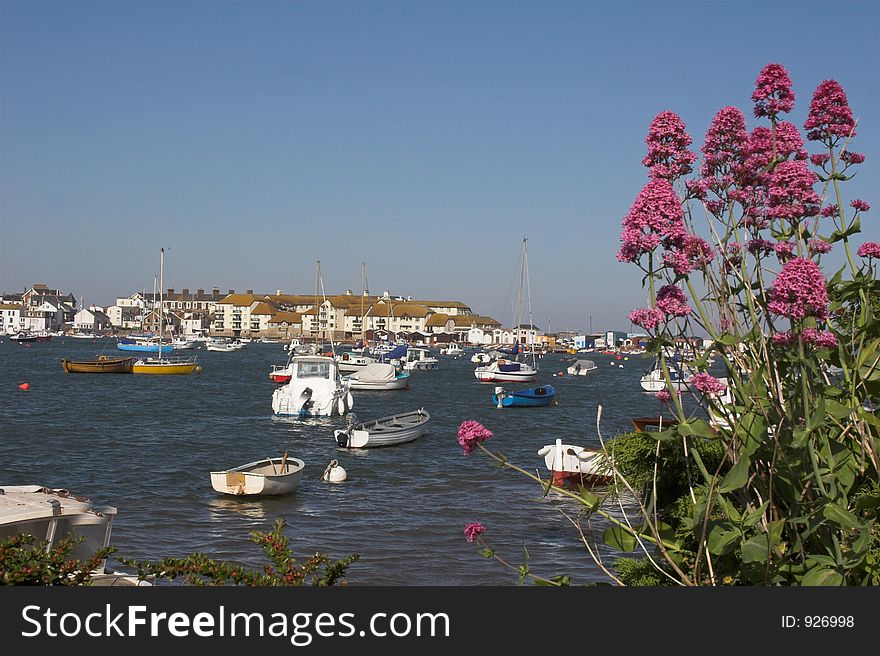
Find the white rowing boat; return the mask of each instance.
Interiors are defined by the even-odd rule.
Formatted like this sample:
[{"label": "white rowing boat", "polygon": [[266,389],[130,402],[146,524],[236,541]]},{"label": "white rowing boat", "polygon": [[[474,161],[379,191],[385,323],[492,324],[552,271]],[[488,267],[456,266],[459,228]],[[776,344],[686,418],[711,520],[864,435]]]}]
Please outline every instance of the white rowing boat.
[{"label": "white rowing boat", "polygon": [[346,430],[334,430],[334,436],[339,446],[345,448],[369,448],[395,445],[413,441],[427,432],[427,425],[431,415],[423,409],[382,418],[367,422],[357,424],[353,415],[349,415],[349,424]]},{"label": "white rowing boat", "polygon": [[280,458],[268,458],[228,470],[211,472],[211,482],[214,490],[221,493],[238,496],[255,495],[280,495],[294,491],[299,484],[305,464],[302,460],[288,457],[286,453]]}]

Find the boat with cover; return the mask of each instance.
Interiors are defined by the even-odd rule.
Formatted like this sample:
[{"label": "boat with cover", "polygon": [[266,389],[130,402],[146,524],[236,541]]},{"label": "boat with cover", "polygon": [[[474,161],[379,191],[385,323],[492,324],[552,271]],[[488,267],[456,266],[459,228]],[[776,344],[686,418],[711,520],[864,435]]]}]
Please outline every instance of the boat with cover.
[{"label": "boat with cover", "polygon": [[422,408],[418,410],[386,417],[358,424],[355,415],[349,415],[347,429],[334,431],[334,437],[338,445],[343,448],[369,448],[396,445],[413,441],[427,432],[430,414]]},{"label": "boat with cover", "polygon": [[[666,362],[672,389],[678,391],[683,391],[689,389],[690,379],[693,372],[688,366],[677,360],[672,360]],[[655,393],[667,389],[667,382],[662,369],[659,359],[655,359],[654,367],[644,373],[640,380],[640,384],[643,390]]]},{"label": "boat with cover", "polygon": [[377,363],[368,364],[360,370],[342,379],[348,381],[352,390],[394,390],[407,388],[411,374],[388,363]]},{"label": "boat with cover", "polygon": [[579,359],[567,368],[567,373],[574,376],[585,376],[588,372],[598,368],[595,362],[591,360],[581,360]]},{"label": "boat with cover", "polygon": [[94,360],[76,360],[61,359],[61,365],[65,372],[70,373],[132,373],[132,369],[134,361],[134,357],[116,358],[112,358],[106,355],[100,355]]},{"label": "boat with cover", "polygon": [[312,417],[324,417],[344,414],[353,407],[353,400],[348,382],[342,380],[338,368],[338,364],[332,357],[320,356],[296,356],[290,361],[291,375],[290,381],[274,391],[272,398],[272,407],[275,414],[287,416]]},{"label": "boat with cover", "polygon": [[608,469],[604,455],[600,450],[565,444],[563,444],[561,439],[557,439],[553,445],[546,445],[537,452],[539,456],[544,457],[545,465],[550,472],[552,484],[559,487],[574,487],[598,485],[607,485],[613,482],[613,475]]},{"label": "boat with cover", "polygon": [[492,399],[496,407],[534,407],[547,406],[554,403],[555,391],[551,385],[546,385],[513,392],[505,391],[503,387],[496,387]]},{"label": "boat with cover", "polygon": [[475,372],[475,377],[482,382],[534,382],[537,378],[537,371],[532,367],[526,363],[511,360],[504,358],[495,360],[486,366],[476,368]]},{"label": "boat with cover", "polygon": [[169,344],[160,344],[156,341],[148,342],[144,340],[136,340],[128,338],[120,338],[117,344],[117,349],[124,351],[130,351],[146,353],[165,354],[171,353],[174,349],[173,345]]},{"label": "boat with cover", "polygon": [[340,371],[347,373],[358,372],[369,365],[379,362],[374,358],[352,352],[345,352],[340,355],[336,356],[339,366]]},{"label": "boat with cover", "polygon": [[280,495],[295,491],[300,482],[305,464],[301,459],[291,458],[285,453],[281,458],[268,458],[227,470],[210,472],[212,488],[219,493],[237,496]]}]

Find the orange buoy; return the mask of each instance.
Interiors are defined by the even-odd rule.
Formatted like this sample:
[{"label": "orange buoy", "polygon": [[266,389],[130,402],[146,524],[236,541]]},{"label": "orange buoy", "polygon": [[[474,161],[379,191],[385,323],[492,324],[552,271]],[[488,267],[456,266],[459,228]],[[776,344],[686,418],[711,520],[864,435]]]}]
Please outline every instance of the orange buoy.
[{"label": "orange buoy", "polygon": [[28,390],[29,388],[29,383],[23,383],[19,385],[19,389],[24,390]]}]

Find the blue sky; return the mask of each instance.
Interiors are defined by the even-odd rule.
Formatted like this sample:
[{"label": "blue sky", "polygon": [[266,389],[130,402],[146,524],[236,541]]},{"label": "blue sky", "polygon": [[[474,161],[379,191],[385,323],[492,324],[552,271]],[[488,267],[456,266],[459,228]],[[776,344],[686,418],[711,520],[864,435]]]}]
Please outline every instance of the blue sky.
[{"label": "blue sky", "polygon": [[509,324],[517,290],[520,238],[528,237],[534,323],[546,329],[596,329],[628,329],[628,310],[645,303],[637,268],[616,262],[621,219],[648,176],[640,163],[650,118],[666,108],[681,114],[698,150],[713,114],[724,105],[736,105],[751,119],[751,93],[760,68],[770,61],[784,64],[792,77],[798,104],[789,119],[801,126],[814,88],[826,77],[840,80],[861,123],[853,148],[869,157],[846,194],[876,206],[864,221],[863,240],[878,240],[878,130],[877,3],[617,2],[25,2],[0,0],[0,291],[44,281],[99,304],[152,285],[161,246],[166,247],[166,287],[312,291],[319,258],[327,292],[360,288],[360,262],[366,262],[370,290],[463,301]]}]

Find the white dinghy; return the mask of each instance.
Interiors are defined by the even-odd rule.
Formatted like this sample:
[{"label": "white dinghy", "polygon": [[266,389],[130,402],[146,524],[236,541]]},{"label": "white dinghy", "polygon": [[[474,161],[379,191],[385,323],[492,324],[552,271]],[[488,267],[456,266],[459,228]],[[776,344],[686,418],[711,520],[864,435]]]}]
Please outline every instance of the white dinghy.
[{"label": "white dinghy", "polygon": [[401,414],[382,418],[358,424],[356,418],[352,415],[348,416],[348,427],[344,430],[334,430],[334,436],[339,446],[345,448],[369,448],[395,445],[413,441],[427,432],[427,425],[430,418],[429,413],[423,409]]},{"label": "white dinghy", "polygon": [[298,487],[305,464],[302,460],[288,457],[286,453],[280,458],[269,458],[254,462],[232,469],[210,473],[212,486],[215,491],[225,494],[239,496],[268,495],[282,495],[293,491]]}]

